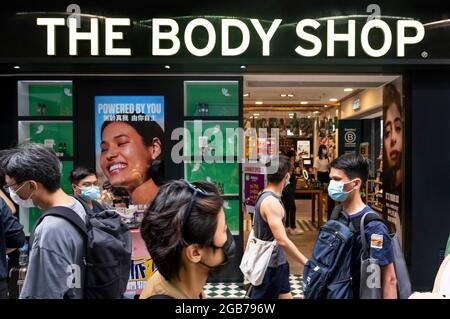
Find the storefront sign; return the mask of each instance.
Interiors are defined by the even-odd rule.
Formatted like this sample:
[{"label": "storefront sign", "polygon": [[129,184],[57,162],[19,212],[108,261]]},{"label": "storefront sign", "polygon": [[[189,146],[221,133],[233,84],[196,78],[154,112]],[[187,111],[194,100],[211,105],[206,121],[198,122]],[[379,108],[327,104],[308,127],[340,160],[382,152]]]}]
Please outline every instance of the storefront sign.
[{"label": "storefront sign", "polygon": [[339,155],[350,153],[355,154],[359,153],[359,146],[361,138],[361,120],[339,120]]},{"label": "storefront sign", "polygon": [[352,109],[355,111],[360,109],[360,99],[357,99],[353,101],[352,104]]},{"label": "storefront sign", "polygon": [[[210,56],[216,48],[220,47],[220,55],[224,57],[241,56],[248,50],[252,43],[258,42],[261,47],[260,56],[271,56],[271,44],[282,24],[283,19],[274,19],[267,29],[259,19],[247,19],[246,22],[236,18],[219,19],[212,22],[208,19],[200,17],[194,18],[183,25],[183,31],[176,19],[166,18],[153,18],[151,25],[151,36],[148,40],[152,45],[150,56],[176,56],[182,47],[187,49],[190,55],[200,57]],[[355,57],[357,43],[368,57],[384,57],[394,46],[396,51],[396,57],[405,57],[405,47],[420,43],[424,39],[425,33],[424,25],[420,22],[415,20],[397,20],[394,26],[381,19],[368,20],[357,31],[357,24],[355,19],[348,19],[346,32],[338,31],[334,18],[323,21],[312,19],[302,19],[295,25],[295,32],[290,41],[295,43],[299,41],[294,50],[298,57],[315,57],[325,51],[327,57],[336,57],[335,45],[342,41],[347,47],[344,57]],[[133,26],[130,18],[105,18],[100,28],[99,18],[89,18],[89,27],[84,30],[78,30],[79,20],[74,17],[67,18],[67,27],[65,18],[36,17],[36,26],[46,34],[46,56],[56,56],[56,47],[63,45],[56,38],[57,29],[65,27],[69,41],[68,52],[70,56],[77,56],[79,43],[88,41],[90,48],[90,56],[133,56],[133,47],[117,47],[117,42],[126,40],[125,31]],[[370,36],[377,32],[382,32],[382,40],[374,44]],[[199,44],[195,35],[198,32],[206,32],[203,41]],[[237,44],[231,33],[240,35],[240,40]],[[326,29],[325,38],[317,35]],[[99,52],[101,47],[105,48],[103,52]]]}]

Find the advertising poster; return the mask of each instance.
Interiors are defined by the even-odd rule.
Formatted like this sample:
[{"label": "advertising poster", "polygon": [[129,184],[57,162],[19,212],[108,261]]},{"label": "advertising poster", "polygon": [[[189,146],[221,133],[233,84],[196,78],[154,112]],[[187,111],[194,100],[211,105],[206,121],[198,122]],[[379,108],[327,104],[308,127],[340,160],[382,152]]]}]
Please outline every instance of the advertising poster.
[{"label": "advertising poster", "polygon": [[112,187],[125,189],[130,197],[130,204],[137,205],[148,205],[157,193],[158,189],[158,183],[162,169],[162,160],[164,149],[163,141],[164,133],[164,96],[95,96],[95,130],[96,166],[99,179],[103,181],[109,181]]},{"label": "advertising poster", "polygon": [[253,213],[255,208],[257,196],[265,187],[266,183],[266,179],[265,177],[264,170],[261,166],[255,165],[245,165],[243,171],[244,189],[245,203],[247,212]]},{"label": "advertising poster", "polygon": [[[95,130],[96,168],[100,181],[110,183],[114,194],[119,190],[128,194],[130,207],[142,209],[149,205],[158,192],[160,179],[162,181],[162,157],[164,149],[163,143],[164,127],[164,96],[95,96]],[[153,271],[153,262],[140,235],[139,229],[132,229],[132,263],[127,291],[130,294],[139,294],[142,290],[145,283]]]},{"label": "advertising poster", "polygon": [[383,89],[383,170],[384,206],[384,215],[387,220],[392,231],[398,233],[401,240],[403,239],[403,226],[405,218],[403,211],[403,203],[404,151],[404,110],[402,98],[402,87],[400,79],[386,85]]},{"label": "advertising poster", "polygon": [[147,249],[138,229],[131,230],[132,240],[132,259],[130,275],[129,281],[128,281],[126,293],[130,295],[134,295],[141,294],[147,280],[156,269],[156,267],[153,263],[153,261],[149,255]]},{"label": "advertising poster", "polygon": [[309,158],[311,157],[310,150],[310,141],[308,140],[300,140],[298,141],[297,142],[297,157],[300,158]]}]

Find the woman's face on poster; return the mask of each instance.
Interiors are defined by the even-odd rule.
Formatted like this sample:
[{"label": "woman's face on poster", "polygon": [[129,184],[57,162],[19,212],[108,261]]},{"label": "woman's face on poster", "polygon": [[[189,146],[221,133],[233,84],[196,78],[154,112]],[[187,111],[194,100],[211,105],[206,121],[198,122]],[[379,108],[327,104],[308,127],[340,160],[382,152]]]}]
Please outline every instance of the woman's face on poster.
[{"label": "woman's face on poster", "polygon": [[401,168],[401,164],[403,145],[403,124],[400,112],[396,104],[392,103],[388,108],[386,112],[386,117],[384,121],[384,146],[388,163],[389,168],[399,169]]},{"label": "woman's face on poster", "polygon": [[161,147],[159,139],[155,139],[154,143],[149,146],[145,145],[142,138],[132,126],[124,122],[117,122],[107,125],[104,129],[102,135],[100,163],[103,172],[110,182],[115,187],[124,187],[130,190],[140,185],[148,179],[147,174],[152,161],[160,155],[161,151]]}]

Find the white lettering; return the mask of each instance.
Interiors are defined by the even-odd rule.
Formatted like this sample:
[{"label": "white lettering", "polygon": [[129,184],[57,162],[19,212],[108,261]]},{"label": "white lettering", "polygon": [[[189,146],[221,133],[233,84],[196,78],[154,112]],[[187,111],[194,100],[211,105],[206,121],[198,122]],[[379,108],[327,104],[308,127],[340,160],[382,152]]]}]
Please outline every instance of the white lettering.
[{"label": "white lettering", "polygon": [[113,32],[113,26],[130,26],[130,19],[126,18],[125,19],[117,18],[105,18],[105,55],[126,56],[131,56],[131,48],[114,48],[113,43],[114,40],[123,40],[123,32]]}]

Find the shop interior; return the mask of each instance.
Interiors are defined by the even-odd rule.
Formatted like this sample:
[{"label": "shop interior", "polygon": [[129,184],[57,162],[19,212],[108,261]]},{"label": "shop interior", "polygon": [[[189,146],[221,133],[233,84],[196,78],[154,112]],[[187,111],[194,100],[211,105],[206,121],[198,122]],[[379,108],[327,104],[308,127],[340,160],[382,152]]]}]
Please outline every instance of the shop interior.
[{"label": "shop interior", "polygon": [[[371,165],[370,177],[363,192],[365,202],[381,214],[383,210],[383,188],[381,176],[382,165],[383,87],[387,84],[402,78],[395,75],[249,75],[244,77],[243,99],[244,103],[244,119],[246,156],[250,156],[249,151],[253,145],[257,145],[258,157],[265,152],[269,155],[278,154],[291,155],[295,154],[296,182],[296,232],[288,231],[288,235],[305,255],[310,256],[320,227],[325,222],[333,206],[326,193],[326,182],[318,180],[317,171],[319,150],[326,149],[329,163],[344,152],[354,152],[369,157]],[[244,213],[244,237],[247,238],[251,225],[251,214]],[[291,261],[290,273],[297,275],[303,273],[303,266]],[[252,128],[257,130],[266,128],[269,135],[262,137],[257,133],[256,137],[247,133]],[[279,130],[279,141],[275,146],[270,131],[273,127]],[[252,212],[253,206],[251,198],[245,198],[246,212]],[[247,178],[245,165],[243,169],[244,180]],[[344,128],[351,126],[357,128],[348,131]],[[245,187],[249,186],[244,182],[244,192],[248,196]],[[256,196],[256,190],[250,196]]]}]

